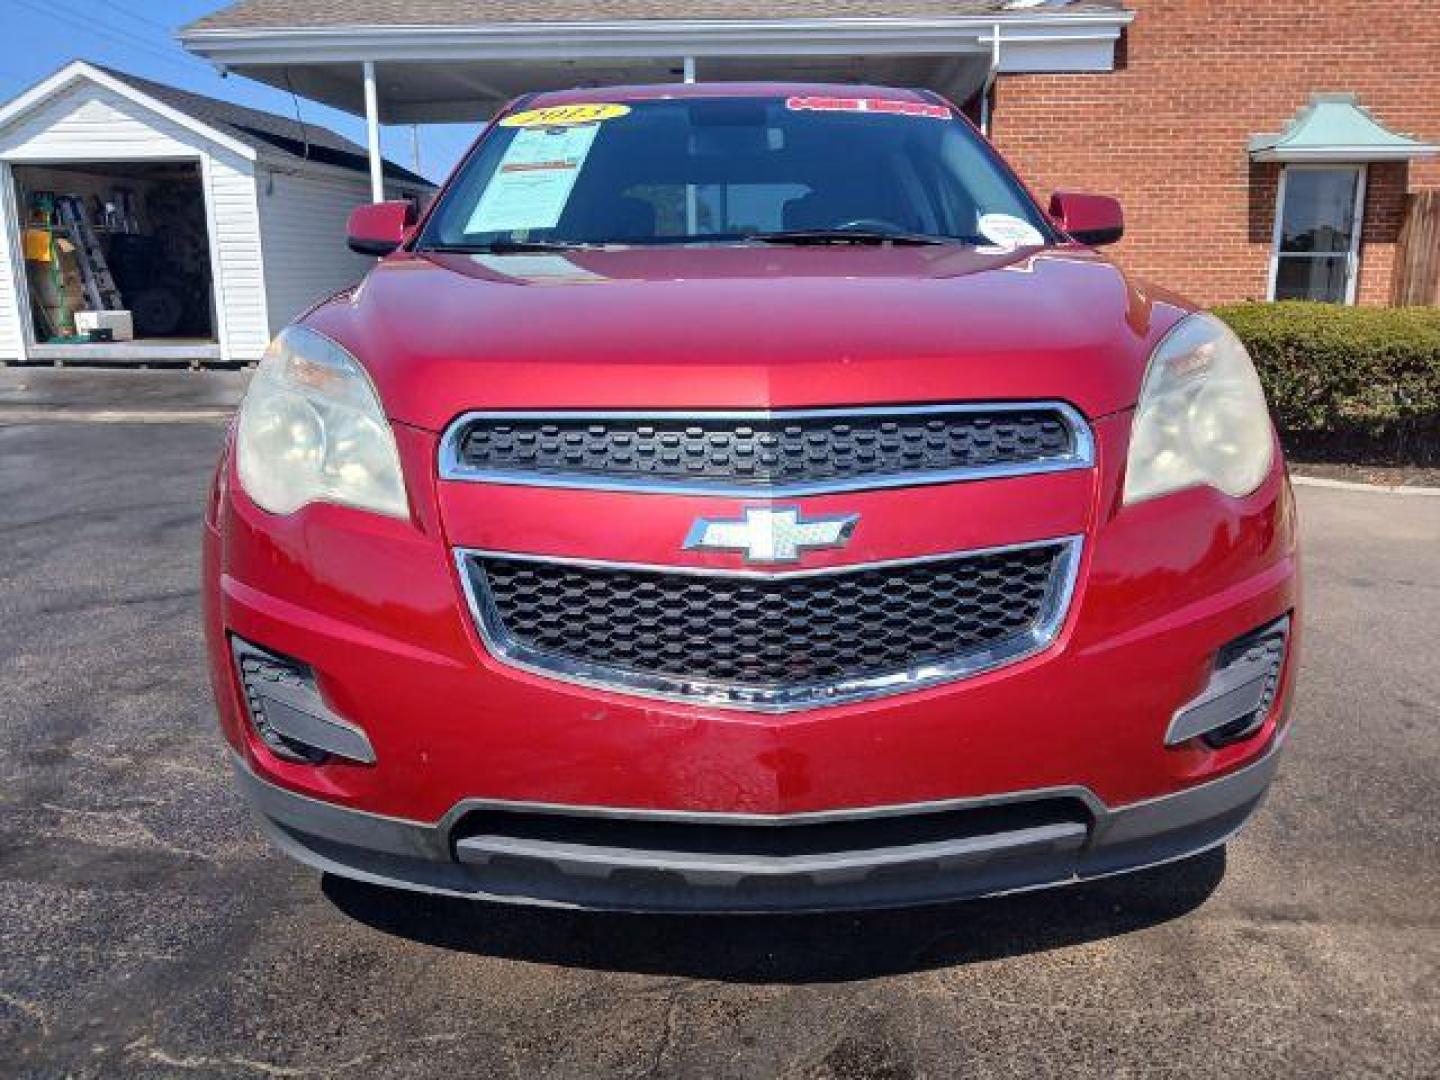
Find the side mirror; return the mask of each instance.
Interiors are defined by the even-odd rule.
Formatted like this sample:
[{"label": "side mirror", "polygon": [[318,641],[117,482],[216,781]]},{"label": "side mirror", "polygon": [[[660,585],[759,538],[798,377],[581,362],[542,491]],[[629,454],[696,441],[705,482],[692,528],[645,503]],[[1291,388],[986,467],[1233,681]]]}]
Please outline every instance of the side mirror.
[{"label": "side mirror", "polygon": [[390,201],[360,205],[351,211],[347,227],[347,242],[350,249],[359,254],[378,257],[390,254],[403,243],[409,230],[415,223],[417,215],[414,204],[408,201]]},{"label": "side mirror", "polygon": [[1111,197],[1070,192],[1058,192],[1052,196],[1049,212],[1050,217],[1066,234],[1079,243],[1094,247],[1117,243],[1124,235],[1124,216],[1120,202]]}]

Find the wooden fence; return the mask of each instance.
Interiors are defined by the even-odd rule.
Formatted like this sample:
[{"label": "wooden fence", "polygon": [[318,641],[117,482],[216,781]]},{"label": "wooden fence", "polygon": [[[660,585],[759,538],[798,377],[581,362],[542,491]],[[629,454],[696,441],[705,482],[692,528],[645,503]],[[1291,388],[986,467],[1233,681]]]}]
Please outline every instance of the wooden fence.
[{"label": "wooden fence", "polygon": [[1392,303],[1398,306],[1440,305],[1440,190],[1427,190],[1409,196],[1405,223],[1401,232],[1397,249],[1392,298]]}]

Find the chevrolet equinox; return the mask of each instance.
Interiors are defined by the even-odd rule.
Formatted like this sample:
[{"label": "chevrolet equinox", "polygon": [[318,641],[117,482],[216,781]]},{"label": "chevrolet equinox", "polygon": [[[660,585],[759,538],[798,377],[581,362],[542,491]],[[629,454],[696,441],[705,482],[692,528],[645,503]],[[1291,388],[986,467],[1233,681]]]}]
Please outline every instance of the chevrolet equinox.
[{"label": "chevrolet equinox", "polygon": [[362,206],[350,218],[349,245],[379,260],[361,283],[318,304],[274,338],[234,422],[208,504],[203,555],[210,673],[239,784],[274,842],[301,861],[336,874],[435,893],[566,906],[657,911],[773,911],[906,905],[1069,883],[1176,860],[1224,843],[1258,807],[1276,769],[1296,667],[1297,553],[1294,503],[1260,384],[1244,345],[1220,322],[1172,294],[1133,280],[1094,249],[1123,235],[1121,208],[1106,197],[1060,192],[1043,209],[962,113],[932,93],[859,86],[704,84],[583,90],[522,98],[486,129],[425,214],[402,202]]}]

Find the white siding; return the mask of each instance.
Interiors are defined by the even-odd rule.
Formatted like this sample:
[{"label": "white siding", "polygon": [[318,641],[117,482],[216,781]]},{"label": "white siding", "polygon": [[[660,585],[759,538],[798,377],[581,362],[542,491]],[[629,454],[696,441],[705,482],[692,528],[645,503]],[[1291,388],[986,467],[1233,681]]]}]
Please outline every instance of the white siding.
[{"label": "white siding", "polygon": [[24,359],[24,338],[21,319],[21,305],[23,293],[18,287],[16,274],[24,274],[18,230],[11,230],[7,223],[18,219],[13,211],[14,195],[13,178],[8,167],[0,163],[0,363],[18,362]]},{"label": "white siding", "polygon": [[0,135],[0,155],[11,160],[50,161],[96,161],[194,157],[210,148],[208,140],[97,84],[81,80],[66,87],[48,101],[15,119]]},{"label": "white siding", "polygon": [[212,251],[220,256],[211,260],[217,274],[218,328],[221,335],[222,358],[228,361],[258,362],[270,338],[256,187],[249,162],[243,171],[228,164],[225,158],[218,155],[207,160],[207,197],[211,207]]},{"label": "white siding", "polygon": [[346,223],[351,209],[370,200],[369,183],[363,176],[350,178],[270,172],[263,163],[259,168],[260,225],[265,267],[265,284],[272,333],[277,331],[314,302],[361,279],[375,260],[354,254],[346,246]]},{"label": "white siding", "polygon": [[[215,280],[220,341],[224,358],[241,361],[258,359],[268,339],[268,320],[261,262],[259,218],[252,163],[227,148],[95,83],[83,80],[57,93],[53,99],[23,114],[0,132],[0,160],[15,162],[47,162],[164,159],[198,159],[201,163],[211,218],[212,272]],[[8,358],[5,342],[19,329],[5,324],[13,321],[15,303],[6,304],[0,294],[0,359]],[[15,267],[0,265],[6,289],[11,288]]]}]

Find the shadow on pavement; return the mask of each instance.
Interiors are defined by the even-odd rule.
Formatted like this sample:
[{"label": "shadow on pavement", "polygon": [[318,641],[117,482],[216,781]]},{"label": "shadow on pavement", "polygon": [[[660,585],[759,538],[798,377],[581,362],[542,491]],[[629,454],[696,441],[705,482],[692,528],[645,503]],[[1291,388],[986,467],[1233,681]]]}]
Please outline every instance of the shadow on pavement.
[{"label": "shadow on pavement", "polygon": [[578,968],[753,983],[841,982],[961,965],[1085,943],[1152,927],[1186,915],[1204,903],[1222,881],[1227,865],[1223,848],[1177,863],[1131,875],[1072,887],[916,909],[862,913],[768,916],[641,915],[557,910],[414,894],[326,875],[321,889],[342,913],[381,932],[430,945],[485,956]]}]

